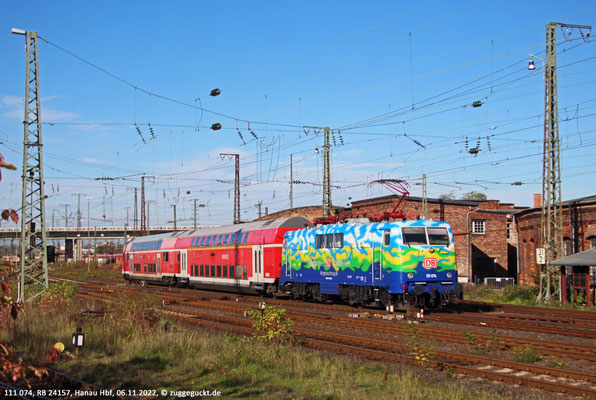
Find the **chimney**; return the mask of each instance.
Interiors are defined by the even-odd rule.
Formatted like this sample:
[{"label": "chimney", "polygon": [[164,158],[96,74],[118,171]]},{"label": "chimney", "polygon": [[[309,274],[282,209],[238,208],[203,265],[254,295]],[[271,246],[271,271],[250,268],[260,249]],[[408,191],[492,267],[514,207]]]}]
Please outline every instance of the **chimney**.
[{"label": "chimney", "polygon": [[265,207],[265,216],[268,216],[268,207]]},{"label": "chimney", "polygon": [[541,194],[534,194],[534,207],[536,208],[540,208],[542,207],[542,203]]}]

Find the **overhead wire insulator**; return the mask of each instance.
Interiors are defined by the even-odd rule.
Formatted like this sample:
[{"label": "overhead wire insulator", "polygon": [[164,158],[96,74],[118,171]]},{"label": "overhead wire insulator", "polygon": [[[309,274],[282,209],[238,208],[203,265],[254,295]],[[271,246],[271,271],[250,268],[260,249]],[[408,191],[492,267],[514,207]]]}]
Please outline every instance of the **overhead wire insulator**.
[{"label": "overhead wire insulator", "polygon": [[519,181],[515,181],[517,182],[512,182],[511,185],[515,186],[519,186],[523,185],[523,182]]},{"label": "overhead wire insulator", "polygon": [[414,143],[418,146],[424,149],[426,149],[426,148],[422,143],[417,140],[410,137],[405,133],[404,132],[404,136],[411,140]]},{"label": "overhead wire insulator", "polygon": [[479,101],[475,101],[472,103],[472,107],[476,108],[480,107],[484,104],[483,102],[478,100]]},{"label": "overhead wire insulator", "polygon": [[467,153],[469,149],[469,143],[467,135],[465,138],[465,149]]},{"label": "overhead wire insulator", "polygon": [[338,129],[338,135],[340,142],[341,145],[344,145],[344,142],[343,137],[341,133],[341,131],[342,130]]},{"label": "overhead wire insulator", "polygon": [[146,144],[146,142],[143,136],[139,127],[136,123],[136,121],[134,124],[136,128],[138,134],[141,138],[144,144]]},{"label": "overhead wire insulator", "polygon": [[156,137],[154,133],[153,129],[150,123],[148,123],[149,128],[151,136],[151,139],[156,139]]},{"label": "overhead wire insulator", "polygon": [[257,135],[251,130],[250,126],[250,122],[248,122],[248,129],[252,136],[257,140],[259,139]]},{"label": "overhead wire insulator", "polygon": [[243,145],[246,145],[246,143],[241,132],[237,126],[237,131],[239,136],[243,143]]},{"label": "overhead wire insulator", "polygon": [[337,146],[335,134],[334,130],[331,130],[332,135],[333,145],[336,147]]},{"label": "overhead wire insulator", "polygon": [[491,146],[489,136],[486,137],[488,150],[491,151]]}]

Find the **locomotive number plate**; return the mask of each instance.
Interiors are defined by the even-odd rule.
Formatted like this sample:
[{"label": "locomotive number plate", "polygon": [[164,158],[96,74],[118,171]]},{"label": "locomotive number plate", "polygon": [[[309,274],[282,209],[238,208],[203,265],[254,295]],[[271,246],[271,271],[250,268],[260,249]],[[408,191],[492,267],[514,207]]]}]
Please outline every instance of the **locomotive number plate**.
[{"label": "locomotive number plate", "polygon": [[433,258],[426,258],[424,259],[424,263],[423,265],[425,269],[436,269],[437,267],[437,259]]}]

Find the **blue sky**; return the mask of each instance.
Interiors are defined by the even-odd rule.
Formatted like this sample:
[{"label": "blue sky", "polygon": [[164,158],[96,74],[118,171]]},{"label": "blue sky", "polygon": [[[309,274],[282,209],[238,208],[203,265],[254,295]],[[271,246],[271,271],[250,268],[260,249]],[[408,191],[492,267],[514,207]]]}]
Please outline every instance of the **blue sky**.
[{"label": "blue sky", "polygon": [[[228,224],[233,220],[234,162],[220,157],[219,153],[240,153],[242,219],[256,218],[258,202],[273,212],[289,207],[289,160],[293,153],[294,179],[309,183],[294,185],[294,206],[320,204],[323,170],[322,133],[302,126],[329,126],[335,131],[332,153],[333,204],[345,205],[347,201],[391,193],[382,186],[367,187],[368,182],[381,178],[406,179],[412,196],[421,196],[421,174],[427,175],[429,197],[452,191],[457,197],[472,190],[484,192],[491,198],[520,205],[531,205],[533,193],[541,193],[544,96],[541,61],[536,59],[537,71],[527,71],[529,53],[544,59],[545,24],[552,21],[596,26],[596,4],[584,1],[460,1],[434,0],[415,2],[380,1],[274,2],[134,1],[5,3],[0,14],[2,61],[0,68],[0,153],[20,169],[22,162],[22,124],[25,71],[24,37],[10,34],[11,27],[35,31],[48,42],[40,40],[39,57],[48,223],[64,226],[64,204],[69,204],[69,226],[76,225],[76,193],[82,193],[83,226],[87,224],[87,201],[93,225],[123,225],[128,207],[131,226],[134,190],[146,174],[151,224],[171,224],[173,203],[177,205],[178,225],[193,225],[193,199],[199,199],[199,224]],[[576,30],[558,30],[558,80],[563,200],[594,194],[596,131],[596,48]],[[0,194],[3,209],[21,207],[20,172],[4,171]],[[114,75],[107,74],[63,51],[65,50]],[[221,96],[209,97],[212,88],[221,88]],[[208,129],[214,122],[223,125],[219,132]],[[479,145],[480,151],[475,157],[467,151]],[[471,107],[474,101],[483,101],[482,107]],[[136,133],[135,122],[146,142]]]}]

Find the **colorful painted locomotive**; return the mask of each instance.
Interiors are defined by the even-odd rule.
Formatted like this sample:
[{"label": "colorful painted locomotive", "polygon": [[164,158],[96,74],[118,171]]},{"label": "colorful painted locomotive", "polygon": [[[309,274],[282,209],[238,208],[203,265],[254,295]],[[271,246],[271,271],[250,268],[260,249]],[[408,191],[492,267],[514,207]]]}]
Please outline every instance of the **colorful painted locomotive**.
[{"label": "colorful painted locomotive", "polygon": [[458,283],[452,232],[447,223],[422,220],[398,222],[323,225],[317,228],[304,228],[308,221],[300,216],[276,220],[262,221],[193,231],[177,232],[135,238],[126,244],[123,255],[123,276],[126,280],[149,282],[218,290],[278,295],[290,295],[296,298],[321,300],[341,298],[353,304],[372,304],[402,308],[412,305],[435,307],[449,303],[462,296],[462,286]]},{"label": "colorful painted locomotive", "polygon": [[281,287],[297,298],[309,298],[321,300],[338,296],[352,304],[373,304],[406,308],[410,305],[436,307],[450,303],[463,296],[462,286],[458,283],[453,236],[450,226],[446,223],[427,220],[417,220],[369,224],[347,224],[325,225],[315,229],[305,229],[289,232],[285,236],[282,258]]}]

